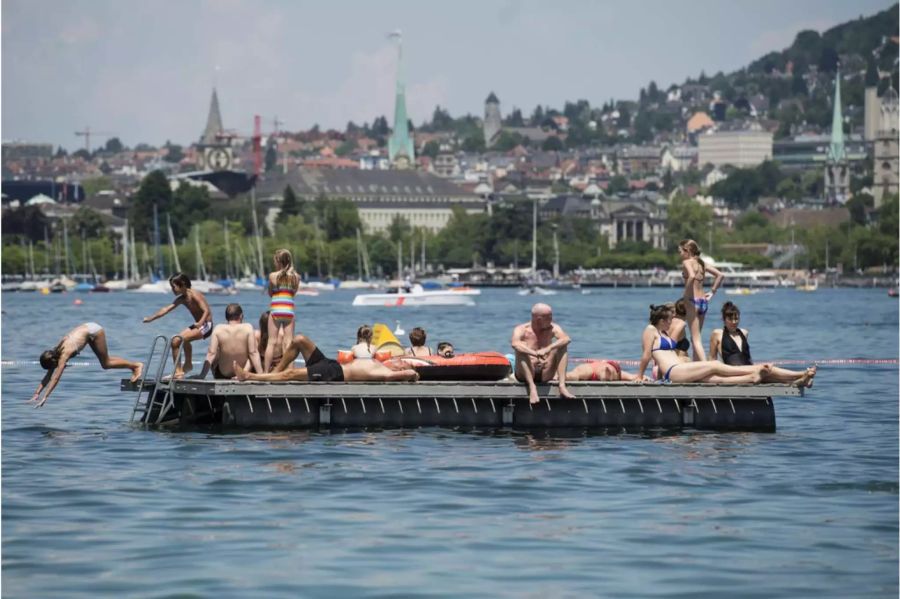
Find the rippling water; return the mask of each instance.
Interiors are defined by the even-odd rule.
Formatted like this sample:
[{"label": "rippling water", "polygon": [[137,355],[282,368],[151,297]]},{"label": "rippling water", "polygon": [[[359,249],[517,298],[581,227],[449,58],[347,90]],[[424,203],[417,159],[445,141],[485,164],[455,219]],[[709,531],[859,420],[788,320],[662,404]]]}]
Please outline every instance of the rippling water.
[{"label": "rippling water", "polygon": [[[806,397],[777,399],[777,433],[685,433],[603,434],[425,430],[335,433],[269,432],[226,434],[145,431],[127,426],[134,395],[118,393],[119,371],[101,371],[89,350],[75,360],[92,366],[72,366],[43,410],[25,404],[43,373],[32,361],[73,325],[94,319],[107,327],[111,353],[144,360],[153,333],[170,334],[190,321],[183,309],[147,326],[139,322],[170,298],[130,294],[42,296],[3,294],[2,339],[2,371],[2,590],[4,597],[119,596],[552,596],[817,597],[898,596],[898,367],[820,367],[815,388]],[[822,290],[811,294],[783,291],[738,299],[756,359],[897,358],[899,305],[881,290]],[[508,290],[487,290],[474,308],[395,310],[351,307],[352,293],[342,292],[299,300],[298,325],[328,353],[349,345],[359,323],[372,320],[427,328],[430,345],[447,338],[460,350],[507,349],[512,325],[527,320],[531,300]],[[559,322],[574,336],[572,355],[637,358],[648,305],[670,299],[666,290],[617,290],[548,296]],[[263,295],[239,295],[251,321],[266,305]],[[215,318],[221,320],[226,298],[210,298]]]}]

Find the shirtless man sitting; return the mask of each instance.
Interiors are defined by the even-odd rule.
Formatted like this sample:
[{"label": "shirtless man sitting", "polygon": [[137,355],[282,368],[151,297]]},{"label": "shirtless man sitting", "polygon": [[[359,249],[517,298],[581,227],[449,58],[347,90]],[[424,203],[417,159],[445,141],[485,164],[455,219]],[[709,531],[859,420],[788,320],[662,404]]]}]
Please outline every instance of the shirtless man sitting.
[{"label": "shirtless man sitting", "polygon": [[[351,382],[362,381],[381,382],[392,381],[417,381],[419,377],[415,370],[405,367],[390,368],[377,360],[367,359],[357,359],[342,365],[338,361],[326,357],[310,339],[301,334],[294,337],[279,363],[271,373],[251,373],[235,362],[233,366],[237,380],[270,381],[310,381],[333,382],[347,381]],[[292,367],[295,358],[302,354],[307,365],[303,368]]]},{"label": "shirtless man sitting", "polygon": [[[167,314],[180,305],[184,305],[196,321],[171,339],[172,357],[175,365],[174,378],[179,379],[184,378],[184,373],[192,369],[192,347],[191,342],[207,338],[212,334],[213,325],[210,308],[205,297],[201,292],[191,289],[191,281],[184,273],[178,273],[171,276],[169,280],[170,286],[176,297],[171,304],[162,308],[154,314],[143,319],[143,323],[149,323]],[[184,361],[183,368],[179,363],[179,348],[184,344]]]},{"label": "shirtless man sitting", "polygon": [[554,378],[558,377],[558,388],[560,396],[567,398],[576,397],[566,388],[567,347],[571,339],[560,326],[552,321],[552,309],[548,304],[538,303],[532,307],[530,322],[519,325],[513,331],[511,343],[516,358],[515,379],[528,384],[530,403],[534,404],[540,401],[535,383],[548,382]]},{"label": "shirtless man sitting", "polygon": [[[142,363],[129,361],[122,358],[109,355],[105,332],[101,325],[94,322],[89,322],[78,326],[67,333],[58,343],[55,348],[44,351],[40,357],[40,364],[47,372],[30,400],[37,407],[41,407],[48,399],[51,393],[59,382],[68,361],[78,355],[88,344],[97,357],[103,369],[118,368],[127,368],[132,370],[131,382],[135,382],[141,377],[143,369]],[[42,390],[45,390],[43,398],[39,400]]]},{"label": "shirtless man sitting", "polygon": [[253,367],[256,372],[262,372],[259,352],[252,325],[243,322],[243,312],[240,304],[232,303],[225,308],[225,316],[227,323],[216,325],[211,336],[209,348],[202,370],[198,378],[203,379],[212,367],[214,379],[229,379],[235,376],[235,372],[232,366],[234,362],[243,364],[245,368]]}]

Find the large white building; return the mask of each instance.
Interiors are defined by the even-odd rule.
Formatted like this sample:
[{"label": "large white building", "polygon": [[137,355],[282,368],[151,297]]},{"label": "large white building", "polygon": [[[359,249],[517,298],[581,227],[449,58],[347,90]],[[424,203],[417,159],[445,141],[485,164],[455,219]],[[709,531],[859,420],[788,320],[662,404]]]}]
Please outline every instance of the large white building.
[{"label": "large white building", "polygon": [[717,166],[730,165],[741,168],[754,167],[773,157],[773,136],[771,132],[755,129],[748,130],[719,131],[703,134],[698,137],[698,162],[701,167],[710,164]]},{"label": "large white building", "polygon": [[413,227],[423,227],[435,232],[444,228],[452,217],[454,207],[460,206],[469,214],[486,212],[486,202],[484,198],[469,192],[445,179],[427,172],[411,170],[378,170],[302,168],[285,175],[278,174],[262,181],[257,190],[257,196],[264,202],[279,206],[286,186],[290,185],[296,196],[304,201],[313,201],[319,197],[350,200],[356,205],[361,220],[367,232],[373,233],[387,230],[396,216],[403,218]]}]

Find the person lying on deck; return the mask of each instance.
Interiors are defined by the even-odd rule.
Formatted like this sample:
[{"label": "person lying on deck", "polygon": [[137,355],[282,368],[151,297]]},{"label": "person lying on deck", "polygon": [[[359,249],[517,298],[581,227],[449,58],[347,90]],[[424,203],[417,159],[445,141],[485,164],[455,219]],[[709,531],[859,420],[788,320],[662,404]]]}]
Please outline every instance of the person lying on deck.
[{"label": "person lying on deck", "polygon": [[731,366],[713,361],[702,361],[682,362],[675,353],[677,343],[667,334],[673,318],[673,310],[665,305],[650,305],[650,323],[645,329],[642,336],[642,355],[638,370],[638,381],[645,381],[644,373],[651,359],[656,362],[659,372],[663,373],[662,382],[685,383],[703,382],[725,384],[757,384],[773,369],[771,364],[743,366]]},{"label": "person lying on deck", "polygon": [[[417,381],[419,377],[415,370],[406,367],[394,369],[376,360],[360,359],[342,365],[336,360],[325,357],[313,341],[299,333],[293,339],[274,372],[261,374],[249,372],[239,364],[235,362],[233,366],[236,373],[236,379],[242,381],[307,381],[338,382],[342,381],[355,382]],[[298,368],[291,366],[298,355],[302,355],[306,363],[306,367]]]},{"label": "person lying on deck", "polygon": [[[750,331],[739,328],[740,320],[740,311],[734,303],[727,301],[722,308],[722,314],[724,329],[716,329],[711,333],[709,354],[710,360],[716,360],[720,352],[724,363],[735,366],[744,366],[753,364],[750,352],[750,346],[747,337]],[[785,383],[799,386],[812,387],[817,368],[814,364],[803,372],[790,370],[778,367],[773,367],[770,372],[763,376],[763,382],[770,383]]]},{"label": "person lying on deck", "polygon": [[[59,382],[69,359],[76,357],[88,344],[97,357],[103,369],[118,368],[127,368],[132,370],[131,382],[135,382],[140,378],[143,370],[143,364],[139,362],[133,362],[117,357],[109,355],[105,332],[102,326],[94,322],[89,322],[78,326],[67,333],[53,349],[49,349],[43,352],[40,357],[40,364],[47,372],[29,401],[35,403],[35,407],[41,407],[48,399],[51,393]],[[43,390],[43,398],[39,399]]]},{"label": "person lying on deck", "polygon": [[566,398],[576,397],[566,388],[567,347],[572,340],[559,324],[553,322],[551,306],[543,303],[536,303],[532,308],[530,322],[517,325],[512,333],[511,345],[515,353],[515,379],[528,385],[530,403],[534,404],[540,401],[535,383],[548,382],[557,376],[559,395]]},{"label": "person lying on deck", "polygon": [[636,375],[622,370],[619,362],[615,360],[591,360],[581,364],[566,374],[567,380],[576,381],[599,381],[603,382],[612,381],[635,381],[640,379]]},{"label": "person lying on deck", "polygon": [[254,329],[251,324],[243,322],[243,313],[241,305],[233,302],[227,306],[225,310],[226,324],[219,324],[214,327],[210,340],[209,349],[200,374],[197,378],[204,379],[211,368],[215,379],[229,379],[236,375],[231,365],[235,362],[241,363],[247,370],[252,365],[255,372],[262,372],[261,360]]}]

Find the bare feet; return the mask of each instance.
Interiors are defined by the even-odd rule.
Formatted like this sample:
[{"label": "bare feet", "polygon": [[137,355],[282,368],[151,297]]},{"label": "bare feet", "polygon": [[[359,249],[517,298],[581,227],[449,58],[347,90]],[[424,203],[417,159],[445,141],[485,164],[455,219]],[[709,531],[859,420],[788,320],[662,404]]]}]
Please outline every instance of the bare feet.
[{"label": "bare feet", "polygon": [[529,390],[529,398],[530,404],[536,404],[540,402],[540,398],[537,391],[536,386],[532,385]]},{"label": "bare feet", "polygon": [[793,382],[792,385],[800,388],[804,387],[811,388],[813,385],[813,379],[815,375],[817,370],[815,366],[814,366],[807,369],[804,374]]},{"label": "bare feet", "polygon": [[565,384],[560,383],[558,386],[559,395],[564,398],[569,399],[574,399],[577,397],[568,390]]},{"label": "bare feet", "polygon": [[245,381],[249,378],[248,373],[244,368],[236,362],[233,362],[233,366],[235,374],[235,379],[239,381]]},{"label": "bare feet", "polygon": [[143,363],[138,363],[137,367],[132,370],[132,376],[129,380],[133,383],[136,382],[141,378],[143,371]]},{"label": "bare feet", "polygon": [[183,370],[178,368],[177,367],[171,378],[176,380],[180,380],[184,378],[185,374]]}]

